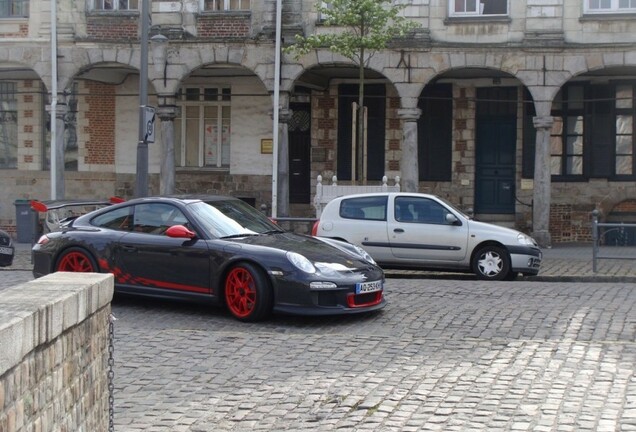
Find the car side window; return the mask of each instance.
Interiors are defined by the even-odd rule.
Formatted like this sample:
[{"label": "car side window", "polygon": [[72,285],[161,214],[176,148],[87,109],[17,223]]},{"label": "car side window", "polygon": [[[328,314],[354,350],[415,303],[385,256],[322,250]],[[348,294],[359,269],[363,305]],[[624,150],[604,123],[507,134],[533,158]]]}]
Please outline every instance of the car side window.
[{"label": "car side window", "polygon": [[160,203],[151,203],[147,204],[140,204],[135,207],[133,221],[133,231],[151,234],[162,234],[170,227],[176,225],[187,225],[187,219],[179,209],[173,205]]},{"label": "car side window", "polygon": [[438,224],[447,224],[446,219],[447,209],[436,201],[427,198],[411,197],[400,197],[395,199],[395,219],[400,222],[415,223]]},{"label": "car side window", "polygon": [[131,213],[132,207],[128,206],[126,207],[120,208],[107,212],[96,217],[91,220],[91,224],[95,226],[105,228],[117,230],[128,231],[131,229],[131,220],[132,222]]},{"label": "car side window", "polygon": [[340,204],[339,214],[341,218],[348,219],[364,220],[385,221],[386,219],[387,205],[387,196],[373,196],[371,197],[366,197],[343,199]]}]

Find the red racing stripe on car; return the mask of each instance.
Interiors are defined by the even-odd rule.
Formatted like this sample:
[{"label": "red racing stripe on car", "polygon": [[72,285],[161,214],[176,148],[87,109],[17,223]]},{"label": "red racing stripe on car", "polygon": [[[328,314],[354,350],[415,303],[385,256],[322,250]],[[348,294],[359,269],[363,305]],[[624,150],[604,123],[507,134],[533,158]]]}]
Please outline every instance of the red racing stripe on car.
[{"label": "red racing stripe on car", "polygon": [[160,281],[144,278],[138,277],[140,278],[134,278],[134,283],[141,285],[155,287],[173,289],[193,292],[204,293],[208,293],[210,289],[203,287],[191,286],[189,285]]},{"label": "red racing stripe on car", "polygon": [[118,283],[138,285],[186,291],[201,293],[208,293],[209,289],[206,287],[191,286],[189,285],[161,281],[140,277],[135,277],[129,274],[123,272],[117,267],[110,268],[106,259],[100,259],[99,261],[100,267],[104,270],[113,274]]}]

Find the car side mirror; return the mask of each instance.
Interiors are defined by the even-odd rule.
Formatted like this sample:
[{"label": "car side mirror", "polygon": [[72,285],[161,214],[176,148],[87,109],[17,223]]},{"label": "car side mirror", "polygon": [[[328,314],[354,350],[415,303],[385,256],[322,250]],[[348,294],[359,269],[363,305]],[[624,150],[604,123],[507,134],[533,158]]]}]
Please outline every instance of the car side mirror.
[{"label": "car side mirror", "polygon": [[175,238],[185,238],[192,239],[196,237],[196,233],[188,229],[182,225],[173,225],[166,230],[165,233],[168,237]]},{"label": "car side mirror", "polygon": [[458,225],[459,223],[459,221],[455,215],[451,213],[447,213],[445,217],[446,222],[451,225]]}]

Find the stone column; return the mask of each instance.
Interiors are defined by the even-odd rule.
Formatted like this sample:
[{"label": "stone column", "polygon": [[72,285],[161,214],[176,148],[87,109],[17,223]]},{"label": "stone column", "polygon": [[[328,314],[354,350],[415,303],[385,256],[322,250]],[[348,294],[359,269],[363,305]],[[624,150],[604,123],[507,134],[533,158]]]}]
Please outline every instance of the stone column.
[{"label": "stone column", "polygon": [[160,195],[173,194],[175,191],[175,148],[174,119],[179,113],[179,108],[174,103],[174,98],[162,98],[161,103],[155,112],[161,121],[161,135],[162,145],[160,175]]},{"label": "stone column", "polygon": [[277,206],[277,216],[285,217],[289,216],[289,143],[288,124],[292,115],[292,111],[287,108],[281,108],[279,111],[279,134],[278,161]]},{"label": "stone column", "polygon": [[541,247],[551,247],[551,237],[549,229],[551,194],[550,148],[550,134],[554,119],[550,116],[538,116],[533,118],[533,123],[536,129],[535,165],[534,170],[533,213],[533,236]]},{"label": "stone column", "polygon": [[[56,167],[56,172],[51,172],[51,176],[55,176],[56,187],[55,190],[55,198],[59,200],[65,198],[65,140],[64,142],[65,124],[64,119],[68,111],[68,104],[57,102],[55,114],[56,130],[56,145],[55,154],[50,153],[51,167],[53,166],[53,159],[55,159]],[[51,108],[50,104],[45,108],[50,114]]]},{"label": "stone column", "polygon": [[403,128],[402,151],[400,166],[401,176],[400,182],[402,191],[409,192],[417,192],[419,188],[418,148],[418,128],[417,121],[421,115],[421,110],[418,108],[404,108],[397,111],[399,118],[403,120]]}]

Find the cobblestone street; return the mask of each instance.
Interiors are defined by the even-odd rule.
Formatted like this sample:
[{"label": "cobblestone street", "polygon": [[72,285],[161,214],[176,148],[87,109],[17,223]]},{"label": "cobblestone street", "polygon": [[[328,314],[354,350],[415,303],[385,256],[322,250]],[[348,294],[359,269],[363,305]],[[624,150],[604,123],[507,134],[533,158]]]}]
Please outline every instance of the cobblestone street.
[{"label": "cobblestone street", "polygon": [[[292,431],[622,431],[636,431],[636,288],[633,261],[604,261],[598,275],[591,274],[589,249],[565,248],[546,252],[544,279],[489,283],[467,278],[426,278],[413,272],[389,276],[386,285],[387,307],[378,313],[350,317],[312,318],[278,316],[259,324],[241,324],[223,310],[197,305],[116,296],[113,306],[115,322],[115,430],[127,432]],[[13,267],[0,272],[0,288],[33,279],[23,250]]]},{"label": "cobblestone street", "polygon": [[222,311],[195,306],[121,299],[116,302],[116,423],[120,431],[226,431],[279,430],[468,431],[636,431],[636,291],[633,284],[547,283],[494,283],[424,280],[388,280],[389,306],[382,312],[365,316],[323,319],[279,316],[262,324],[240,324]]}]

